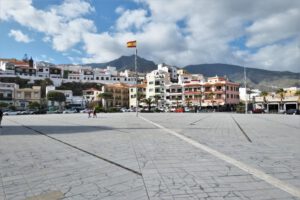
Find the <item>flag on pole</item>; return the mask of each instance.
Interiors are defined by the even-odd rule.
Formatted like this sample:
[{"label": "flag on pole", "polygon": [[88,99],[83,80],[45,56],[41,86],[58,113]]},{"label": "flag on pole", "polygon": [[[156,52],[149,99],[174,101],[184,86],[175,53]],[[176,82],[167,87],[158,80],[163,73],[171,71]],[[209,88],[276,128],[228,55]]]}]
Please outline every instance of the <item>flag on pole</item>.
[{"label": "flag on pole", "polygon": [[127,42],[127,47],[130,48],[136,48],[136,41],[131,41]]}]

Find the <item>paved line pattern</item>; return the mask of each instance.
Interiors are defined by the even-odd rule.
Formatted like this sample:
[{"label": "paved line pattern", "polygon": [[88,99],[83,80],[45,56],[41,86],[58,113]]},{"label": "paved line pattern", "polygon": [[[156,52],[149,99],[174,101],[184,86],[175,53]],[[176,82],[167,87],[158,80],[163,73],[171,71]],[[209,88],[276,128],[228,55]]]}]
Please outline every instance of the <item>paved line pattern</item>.
[{"label": "paved line pattern", "polygon": [[203,120],[207,118],[209,118],[209,116],[205,116],[207,117],[204,117],[198,120],[191,123],[190,124],[190,125],[194,125],[198,122]]},{"label": "paved line pattern", "polygon": [[[51,139],[66,145],[71,147],[80,151],[88,154],[92,156],[102,160],[119,167],[131,172],[137,175],[142,176],[142,173],[139,172],[135,170],[129,168],[125,166],[115,162],[107,159],[98,155],[94,154],[95,153],[90,152],[78,147],[71,144],[58,139],[54,137],[48,135],[40,131],[34,129],[28,126],[21,124],[20,125],[28,129],[33,131],[38,134],[45,136]],[[15,123],[19,124],[19,123],[12,120],[9,120]]]},{"label": "paved line pattern", "polygon": [[296,197],[300,198],[300,189],[294,186],[280,180],[269,175],[262,171],[243,163],[233,158],[213,149],[196,141],[182,135],[176,132],[154,122],[141,116],[139,116],[140,118],[149,123],[155,126],[184,141],[190,144],[199,149],[201,149],[228,163],[233,165],[250,174],[280,189]]},{"label": "paved line pattern", "polygon": [[247,140],[251,143],[252,143],[252,141],[243,129],[233,116],[231,116],[231,117],[239,128]]}]

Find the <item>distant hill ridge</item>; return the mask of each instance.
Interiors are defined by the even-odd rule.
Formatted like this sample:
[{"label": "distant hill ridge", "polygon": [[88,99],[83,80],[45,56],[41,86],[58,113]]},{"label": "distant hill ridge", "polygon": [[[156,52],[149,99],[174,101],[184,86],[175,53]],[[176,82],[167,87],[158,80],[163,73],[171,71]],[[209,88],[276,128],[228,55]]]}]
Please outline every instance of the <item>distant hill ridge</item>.
[{"label": "distant hill ridge", "polygon": [[[246,68],[247,80],[247,84],[251,87],[269,91],[273,89],[284,87],[300,87],[300,73],[297,73],[285,71],[273,71],[254,68]],[[225,64],[219,63],[213,64],[203,64],[189,65],[182,68],[186,70],[190,73],[197,73],[202,74],[206,77],[209,77],[217,75],[220,76],[227,76],[230,80],[243,84],[244,71],[244,67],[236,65]],[[117,70],[123,70],[127,69],[134,70],[134,55],[130,56],[121,56],[120,58],[104,63],[94,63],[84,64],[89,66],[96,67],[104,68],[109,65],[117,68]],[[138,72],[149,72],[153,70],[157,69],[157,65],[153,62],[140,57],[139,56],[137,60],[138,66]]]}]

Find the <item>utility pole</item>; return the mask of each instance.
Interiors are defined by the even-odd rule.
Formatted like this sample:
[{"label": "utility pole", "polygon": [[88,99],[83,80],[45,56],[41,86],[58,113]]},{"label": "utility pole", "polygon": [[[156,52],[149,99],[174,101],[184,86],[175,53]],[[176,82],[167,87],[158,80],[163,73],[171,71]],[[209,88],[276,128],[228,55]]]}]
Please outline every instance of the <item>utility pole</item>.
[{"label": "utility pole", "polygon": [[246,74],[246,68],[244,65],[244,79],[245,93],[245,113],[246,115],[248,111],[247,96],[247,89]]}]

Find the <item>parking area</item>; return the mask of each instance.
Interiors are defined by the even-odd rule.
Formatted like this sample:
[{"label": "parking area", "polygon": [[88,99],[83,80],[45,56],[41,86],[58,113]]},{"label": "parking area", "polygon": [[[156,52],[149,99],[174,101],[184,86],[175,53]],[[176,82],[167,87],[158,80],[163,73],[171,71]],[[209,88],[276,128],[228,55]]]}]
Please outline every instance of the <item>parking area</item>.
[{"label": "parking area", "polygon": [[237,114],[221,113],[140,113],[138,118],[134,113],[110,113],[98,114],[98,118],[88,118],[87,113],[81,114],[65,114],[4,116],[0,133],[0,200],[35,200],[76,199],[147,200],[203,199],[210,200],[228,199],[233,200],[247,199],[260,200],[282,199],[287,200],[300,199],[300,116],[294,115]]}]

